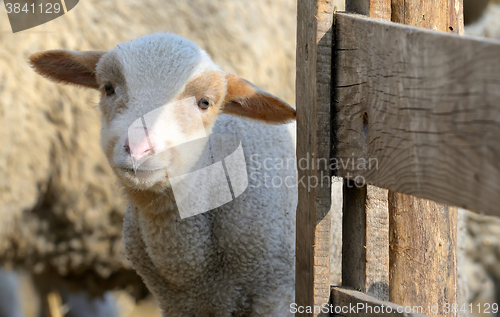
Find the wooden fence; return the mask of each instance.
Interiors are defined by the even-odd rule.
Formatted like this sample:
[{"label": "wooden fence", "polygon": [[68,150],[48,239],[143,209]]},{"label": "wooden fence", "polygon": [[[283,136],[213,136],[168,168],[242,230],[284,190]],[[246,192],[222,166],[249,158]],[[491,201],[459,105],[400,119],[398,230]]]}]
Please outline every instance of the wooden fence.
[{"label": "wooden fence", "polygon": [[[331,0],[298,0],[297,69],[297,159],[306,158],[317,163],[299,169],[299,179],[305,179],[307,186],[299,186],[297,217],[296,308],[300,316],[416,316],[420,314],[434,316],[457,316],[457,292],[457,236],[457,206],[500,217],[500,42],[463,37],[463,5],[461,0],[346,0],[347,12],[335,12]],[[342,286],[329,286],[330,257],[331,187],[323,179],[334,175],[344,177],[342,231]],[[341,310],[356,305],[370,309]],[[307,180],[315,180],[314,187]]]}]

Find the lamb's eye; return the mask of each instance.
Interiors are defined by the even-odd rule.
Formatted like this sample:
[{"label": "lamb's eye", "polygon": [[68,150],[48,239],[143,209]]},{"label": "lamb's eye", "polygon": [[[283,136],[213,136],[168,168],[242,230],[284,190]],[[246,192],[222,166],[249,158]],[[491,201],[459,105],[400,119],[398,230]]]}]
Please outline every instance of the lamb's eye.
[{"label": "lamb's eye", "polygon": [[198,107],[202,109],[206,109],[210,106],[210,102],[209,100],[205,98],[200,98],[202,99],[199,99],[197,103]]},{"label": "lamb's eye", "polygon": [[112,84],[111,83],[107,83],[104,85],[104,89],[107,96],[109,96],[115,93],[115,90]]}]

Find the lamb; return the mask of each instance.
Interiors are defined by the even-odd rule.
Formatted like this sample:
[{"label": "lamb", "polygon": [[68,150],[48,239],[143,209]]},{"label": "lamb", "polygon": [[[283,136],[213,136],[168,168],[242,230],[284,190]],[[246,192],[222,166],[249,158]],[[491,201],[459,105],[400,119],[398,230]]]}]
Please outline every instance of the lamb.
[{"label": "lamb", "polygon": [[[158,33],[120,44],[112,50],[79,52],[62,50],[38,52],[29,58],[35,71],[53,81],[96,89],[101,92],[101,146],[128,199],[123,232],[123,240],[127,257],[158,301],[164,316],[290,316],[289,305],[294,301],[294,283],[295,213],[297,201],[297,187],[289,180],[297,179],[295,166],[265,164],[267,159],[286,161],[294,157],[293,125],[282,125],[295,120],[295,110],[283,101],[233,74],[228,73],[213,62],[206,52],[190,41],[170,33]],[[185,166],[184,157],[154,153],[164,139],[154,134],[146,134],[147,140],[138,146],[131,145],[129,128],[137,119],[165,105],[190,99],[197,101],[185,103],[179,112],[169,114],[179,119],[179,124],[166,127],[167,132],[184,142],[193,132],[193,123],[184,117],[187,112],[198,111],[206,135],[224,134],[235,136],[240,140],[244,155],[246,172],[249,176],[247,189],[232,201],[209,211],[182,219],[168,170],[159,166]]]},{"label": "lamb", "polygon": [[[124,290],[127,296],[119,296],[119,301],[143,300],[149,293],[141,279],[132,268],[123,251],[122,232],[126,201],[119,192],[116,180],[99,146],[100,116],[97,105],[99,94],[78,87],[55,85],[34,73],[26,62],[30,52],[61,48],[76,50],[111,49],[118,43],[163,29],[167,29],[195,42],[210,54],[216,63],[279,96],[292,105],[294,101],[296,1],[290,0],[267,1],[225,0],[212,1],[200,0],[181,1],[171,0],[129,0],[113,1],[83,0],[67,14],[30,30],[12,34],[6,11],[0,8],[0,117],[3,122],[0,126],[0,169],[1,179],[0,202],[2,213],[0,225],[0,266],[28,272],[34,279],[50,277],[52,286],[56,278],[62,288],[56,287],[50,292],[62,289],[83,290],[92,297],[101,297],[105,291]],[[38,301],[28,301],[31,307],[36,307]],[[37,291],[42,300],[47,294]],[[47,1],[35,0],[36,4]]]}]

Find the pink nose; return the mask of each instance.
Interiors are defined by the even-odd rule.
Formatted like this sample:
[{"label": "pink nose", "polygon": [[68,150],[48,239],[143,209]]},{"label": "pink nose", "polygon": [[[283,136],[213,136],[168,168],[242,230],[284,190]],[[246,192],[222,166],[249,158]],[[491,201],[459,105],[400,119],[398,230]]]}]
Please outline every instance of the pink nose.
[{"label": "pink nose", "polygon": [[145,139],[141,140],[135,144],[129,144],[129,140],[127,139],[124,146],[126,152],[129,153],[134,160],[137,161],[153,153],[155,147],[151,144],[149,140]]}]

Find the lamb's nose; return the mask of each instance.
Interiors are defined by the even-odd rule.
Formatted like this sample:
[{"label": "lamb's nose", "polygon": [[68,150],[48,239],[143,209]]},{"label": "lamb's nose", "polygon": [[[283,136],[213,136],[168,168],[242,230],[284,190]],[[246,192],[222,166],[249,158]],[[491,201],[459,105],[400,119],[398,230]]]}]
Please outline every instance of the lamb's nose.
[{"label": "lamb's nose", "polygon": [[135,161],[139,161],[140,159],[145,157],[153,153],[153,147],[149,140],[147,139],[139,140],[135,142],[130,143],[128,138],[125,142],[124,148],[127,153],[131,155],[131,156]]}]

